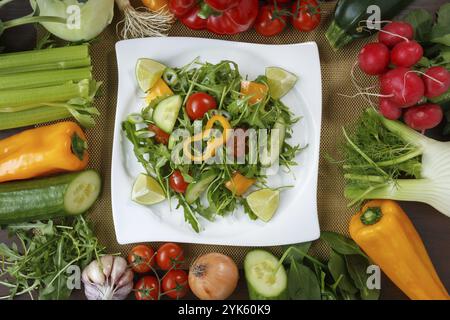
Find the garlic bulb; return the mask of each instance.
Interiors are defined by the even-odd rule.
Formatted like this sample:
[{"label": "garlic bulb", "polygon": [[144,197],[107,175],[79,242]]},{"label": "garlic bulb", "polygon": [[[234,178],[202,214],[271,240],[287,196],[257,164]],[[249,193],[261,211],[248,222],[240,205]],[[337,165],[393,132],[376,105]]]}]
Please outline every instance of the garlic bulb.
[{"label": "garlic bulb", "polygon": [[117,257],[110,255],[106,255],[97,260],[92,261],[83,271],[82,276],[82,280],[84,284],[86,298],[89,300],[125,300],[133,288],[133,271],[127,267],[127,263],[125,259],[121,257]]}]

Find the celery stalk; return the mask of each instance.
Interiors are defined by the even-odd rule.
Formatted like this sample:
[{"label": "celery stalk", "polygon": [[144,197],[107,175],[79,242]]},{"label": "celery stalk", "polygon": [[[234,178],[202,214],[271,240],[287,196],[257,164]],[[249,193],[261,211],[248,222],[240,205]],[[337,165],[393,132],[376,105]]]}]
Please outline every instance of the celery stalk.
[{"label": "celery stalk", "polygon": [[20,73],[40,71],[55,70],[64,70],[68,69],[77,68],[87,67],[91,65],[91,58],[89,57],[73,60],[65,60],[43,64],[31,65],[19,66],[10,68],[0,69],[0,75],[15,74]]},{"label": "celery stalk", "polygon": [[53,48],[41,50],[28,51],[16,53],[0,54],[0,69],[5,69],[28,66],[55,63],[62,61],[86,59],[89,55],[88,45],[80,45],[78,46],[72,46],[57,48]]},{"label": "celery stalk", "polygon": [[83,98],[88,99],[90,92],[90,80],[85,79],[77,83],[69,82],[62,85],[52,86],[47,87],[26,89],[6,90],[0,91],[0,112],[16,112],[34,108],[46,105],[47,103],[68,101],[75,98]]},{"label": "celery stalk", "polygon": [[83,68],[63,70],[40,71],[27,73],[20,73],[12,75],[8,75],[0,76],[0,90],[11,89],[20,89],[42,87],[52,86],[69,82],[70,81],[78,82],[84,79],[92,79],[91,71],[90,67]]},{"label": "celery stalk", "polygon": [[28,126],[34,125],[57,120],[69,118],[72,116],[71,112],[66,108],[58,108],[45,106],[41,107],[12,113],[0,113],[0,130],[3,130]]}]

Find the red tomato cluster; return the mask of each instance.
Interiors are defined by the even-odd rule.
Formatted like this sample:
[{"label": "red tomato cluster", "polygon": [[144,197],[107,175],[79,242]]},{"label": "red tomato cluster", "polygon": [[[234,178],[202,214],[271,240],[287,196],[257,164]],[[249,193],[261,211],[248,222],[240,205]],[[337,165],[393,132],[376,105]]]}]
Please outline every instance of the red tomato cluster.
[{"label": "red tomato cluster", "polygon": [[260,34],[264,36],[273,36],[282,32],[285,28],[289,20],[293,26],[300,31],[304,31],[306,32],[314,30],[319,25],[321,18],[320,8],[318,2],[315,0],[298,0],[294,1],[288,0],[271,0],[268,4],[264,5],[260,8],[259,13],[254,26],[255,30]]},{"label": "red tomato cluster", "polygon": [[[137,245],[131,250],[128,256],[128,262],[133,270],[139,274],[153,273],[153,275],[146,275],[140,278],[134,286],[135,296],[137,300],[159,300],[163,295],[173,299],[179,299],[184,297],[189,291],[188,278],[188,274],[183,270],[179,269],[185,261],[183,249],[178,245],[174,243],[165,243],[155,252],[151,246],[145,245]],[[165,275],[161,278],[158,277],[154,268],[155,264],[162,270],[166,271]]]},{"label": "red tomato cluster", "polygon": [[413,40],[414,31],[412,26],[405,22],[390,22],[380,30],[378,37],[379,42],[366,44],[359,53],[358,62],[360,68],[365,74],[379,76],[380,86],[379,110],[385,117],[392,120],[396,120],[402,117],[406,124],[413,129],[422,131],[436,127],[442,121],[443,115],[442,109],[439,105],[431,103],[424,103],[425,98],[434,98],[446,92],[450,86],[450,72],[442,66],[434,66],[427,69],[423,72],[413,69],[423,56],[423,48],[419,43]]}]

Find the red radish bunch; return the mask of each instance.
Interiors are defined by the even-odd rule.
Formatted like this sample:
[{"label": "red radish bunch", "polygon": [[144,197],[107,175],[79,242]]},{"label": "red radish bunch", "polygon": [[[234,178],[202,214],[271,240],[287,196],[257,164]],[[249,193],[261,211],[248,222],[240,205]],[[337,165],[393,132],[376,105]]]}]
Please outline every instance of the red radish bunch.
[{"label": "red radish bunch", "polygon": [[420,72],[412,69],[423,56],[423,49],[421,45],[413,40],[414,30],[410,24],[405,22],[390,22],[379,32],[378,37],[379,42],[369,43],[364,46],[358,56],[358,63],[361,70],[368,75],[378,75],[380,83],[379,108],[381,113],[388,119],[395,120],[403,117],[406,124],[416,130],[423,131],[435,127],[441,122],[443,115],[442,108],[438,105],[429,103],[418,105],[425,98],[434,98],[446,92],[450,86],[450,72],[442,66],[431,67],[424,72]]}]

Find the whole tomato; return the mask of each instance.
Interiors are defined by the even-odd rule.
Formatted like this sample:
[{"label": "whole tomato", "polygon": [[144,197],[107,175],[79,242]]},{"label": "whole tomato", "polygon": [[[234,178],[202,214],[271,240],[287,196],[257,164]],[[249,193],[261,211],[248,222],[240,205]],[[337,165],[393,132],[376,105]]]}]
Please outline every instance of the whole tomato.
[{"label": "whole tomato", "polygon": [[265,5],[260,8],[255,24],[255,30],[260,34],[264,36],[273,36],[278,34],[283,31],[286,25],[287,19],[286,15],[280,15],[278,8],[276,9],[274,5]]},{"label": "whole tomato", "polygon": [[189,288],[188,281],[188,276],[186,272],[182,270],[170,270],[164,277],[162,281],[162,289],[165,295],[173,299],[179,299],[184,297],[187,293]]},{"label": "whole tomato", "polygon": [[183,249],[178,245],[174,243],[166,243],[159,248],[157,252],[156,258],[156,262],[159,267],[163,270],[168,270],[174,267],[178,267],[185,261]]},{"label": "whole tomato", "polygon": [[169,184],[172,190],[179,193],[184,193],[186,190],[189,184],[184,179],[180,171],[179,170],[175,170],[172,174],[169,179]]},{"label": "whole tomato", "polygon": [[186,111],[191,120],[195,120],[203,118],[204,114],[208,112],[209,110],[217,108],[217,103],[215,99],[210,95],[206,93],[201,92],[197,92],[189,96],[186,105]]},{"label": "whole tomato", "polygon": [[145,273],[150,271],[155,264],[154,259],[154,251],[152,247],[145,245],[138,245],[133,247],[128,256],[128,262],[132,268],[136,273]]},{"label": "whole tomato", "polygon": [[292,23],[295,28],[301,31],[311,31],[319,25],[321,18],[320,8],[318,2],[315,0],[297,0],[292,6]]},{"label": "whole tomato", "polygon": [[152,276],[144,276],[136,283],[134,288],[136,300],[159,300],[159,294],[160,290],[159,283],[156,277]]}]

